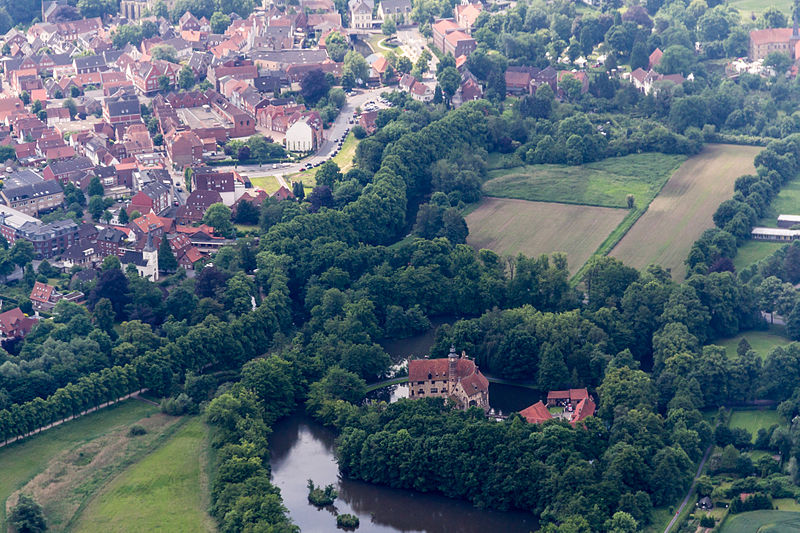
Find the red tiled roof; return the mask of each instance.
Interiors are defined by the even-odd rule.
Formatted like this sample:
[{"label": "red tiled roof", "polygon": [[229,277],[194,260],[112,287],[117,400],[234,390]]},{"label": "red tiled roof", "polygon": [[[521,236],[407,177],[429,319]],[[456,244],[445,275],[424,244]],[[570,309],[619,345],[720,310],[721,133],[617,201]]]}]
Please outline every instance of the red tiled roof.
[{"label": "red tiled roof", "polygon": [[[446,358],[438,359],[419,359],[409,361],[409,381],[424,381],[430,379],[447,379],[449,376],[449,360]],[[461,379],[462,386],[467,394],[471,395],[479,391],[488,390],[488,381],[478,369],[473,361],[462,357],[457,360],[456,367],[456,376]]]},{"label": "red tiled roof", "polygon": [[750,39],[752,44],[757,45],[780,42],[784,42],[788,43],[790,41],[792,34],[792,28],[771,28],[769,29],[754,30],[750,32]]},{"label": "red tiled roof", "polygon": [[52,295],[55,290],[53,286],[37,281],[34,286],[30,295],[30,300],[39,302],[44,303],[49,303]]},{"label": "red tiled roof", "polygon": [[575,409],[569,424],[574,425],[590,416],[594,415],[596,408],[594,401],[589,397],[587,397],[579,402],[579,403]]},{"label": "red tiled roof", "polygon": [[544,403],[541,400],[534,404],[521,411],[520,410],[520,415],[524,417],[529,423],[541,423],[553,418]]},{"label": "red tiled roof", "polygon": [[649,56],[649,67],[652,68],[659,64],[663,55],[663,53],[660,48],[656,48]]}]

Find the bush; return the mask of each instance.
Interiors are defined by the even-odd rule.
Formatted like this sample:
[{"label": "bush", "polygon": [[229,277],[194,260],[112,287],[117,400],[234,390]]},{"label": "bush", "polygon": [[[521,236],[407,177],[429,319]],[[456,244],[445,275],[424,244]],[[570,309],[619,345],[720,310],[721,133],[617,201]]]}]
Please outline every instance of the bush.
[{"label": "bush", "polygon": [[178,397],[166,399],[161,402],[161,412],[174,416],[180,416],[186,414],[197,413],[197,406],[187,394],[182,393],[177,396]]},{"label": "bush", "polygon": [[358,517],[354,515],[350,514],[342,514],[337,516],[337,526],[341,528],[348,529],[355,529],[359,527],[360,522]]},{"label": "bush", "polygon": [[310,478],[307,484],[309,491],[308,498],[309,502],[318,507],[322,507],[332,505],[338,496],[338,492],[334,488],[333,484],[327,485],[324,489],[316,486]]},{"label": "bush", "polygon": [[143,426],[136,424],[132,426],[131,426],[129,430],[128,435],[131,437],[139,436],[147,434],[147,431]]},{"label": "bush", "polygon": [[355,125],[352,129],[353,136],[357,139],[362,139],[366,137],[367,133],[365,129],[360,125]]},{"label": "bush", "polygon": [[712,528],[715,526],[715,519],[710,515],[706,514],[700,518],[700,525],[701,527]]},{"label": "bush", "polygon": [[9,516],[9,522],[15,531],[28,533],[37,533],[46,531],[47,529],[41,506],[29,496],[23,494],[19,498],[17,505],[12,510]]}]

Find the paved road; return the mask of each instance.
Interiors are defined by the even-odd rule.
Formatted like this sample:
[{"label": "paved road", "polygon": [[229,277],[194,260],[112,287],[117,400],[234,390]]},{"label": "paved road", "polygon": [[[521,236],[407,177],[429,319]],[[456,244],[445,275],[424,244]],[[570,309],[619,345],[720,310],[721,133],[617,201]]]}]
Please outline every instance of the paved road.
[{"label": "paved road", "polygon": [[[358,93],[348,98],[339,115],[332,124],[330,128],[324,131],[324,140],[319,150],[299,163],[279,165],[276,169],[274,165],[237,165],[235,169],[241,174],[250,177],[277,176],[282,185],[286,185],[283,176],[290,175],[301,171],[305,165],[309,163],[314,164],[321,163],[331,158],[338,147],[338,143],[334,141],[344,135],[352,126],[348,121],[353,118],[355,109],[371,101],[382,107],[377,100],[381,93],[386,92],[385,87],[376,89],[358,90]],[[234,166],[218,166],[219,171],[233,170]]]},{"label": "paved road", "polygon": [[705,464],[713,448],[713,444],[707,448],[707,449],[698,467],[698,469],[686,496],[678,509],[665,529],[664,533],[669,533],[680,515],[694,494],[696,483],[701,474]]}]

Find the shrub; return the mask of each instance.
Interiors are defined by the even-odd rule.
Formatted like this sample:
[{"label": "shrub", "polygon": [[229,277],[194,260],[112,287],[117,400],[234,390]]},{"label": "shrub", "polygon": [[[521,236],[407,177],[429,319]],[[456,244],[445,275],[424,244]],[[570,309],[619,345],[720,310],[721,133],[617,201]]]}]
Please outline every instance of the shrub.
[{"label": "shrub", "polygon": [[310,478],[307,485],[309,491],[308,498],[309,502],[318,507],[322,507],[332,505],[338,496],[337,492],[332,484],[328,485],[323,489],[316,486]]},{"label": "shrub", "polygon": [[354,515],[350,514],[342,514],[337,516],[337,526],[341,528],[348,529],[355,529],[359,527],[360,522],[358,517]]},{"label": "shrub", "polygon": [[19,498],[17,505],[12,510],[9,516],[9,521],[15,530],[19,532],[35,533],[47,531],[47,528],[41,506],[29,496],[23,494]]},{"label": "shrub", "polygon": [[700,526],[702,527],[711,528],[715,526],[715,519],[710,515],[706,514],[700,518]]},{"label": "shrub", "polygon": [[177,397],[166,399],[161,402],[161,408],[162,412],[173,416],[179,416],[197,412],[197,406],[187,394],[181,392]]},{"label": "shrub", "polygon": [[367,133],[365,129],[360,125],[356,125],[352,128],[352,132],[356,139],[362,139],[366,137]]},{"label": "shrub", "polygon": [[138,424],[134,424],[136,425],[131,426],[129,430],[128,435],[131,437],[139,436],[147,434],[147,430],[142,426]]}]

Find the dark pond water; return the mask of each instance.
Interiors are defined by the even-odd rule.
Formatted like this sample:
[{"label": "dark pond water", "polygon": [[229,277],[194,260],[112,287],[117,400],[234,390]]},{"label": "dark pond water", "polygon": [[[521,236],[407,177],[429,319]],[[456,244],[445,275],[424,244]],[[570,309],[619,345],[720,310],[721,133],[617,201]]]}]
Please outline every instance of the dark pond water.
[{"label": "dark pond water", "polygon": [[436,331],[438,327],[444,324],[451,324],[457,321],[458,317],[448,316],[431,318],[431,327],[426,331],[410,337],[402,339],[385,340],[380,342],[385,351],[390,355],[393,361],[398,361],[413,356],[419,358],[428,355],[431,347],[434,341]]},{"label": "dark pond water", "polygon": [[[305,532],[336,532],[335,512],[356,514],[360,519],[359,532],[491,533],[495,532],[524,533],[538,529],[538,523],[531,514],[516,512],[504,513],[477,509],[463,501],[449,499],[442,496],[389,488],[340,478],[333,453],[335,437],[333,433],[302,414],[296,414],[275,425],[271,441],[272,457],[271,462],[273,481],[280,489],[285,505],[290,511],[291,518]],[[335,484],[340,496],[331,508],[318,509],[307,502],[306,482],[310,478],[318,485]]]}]

